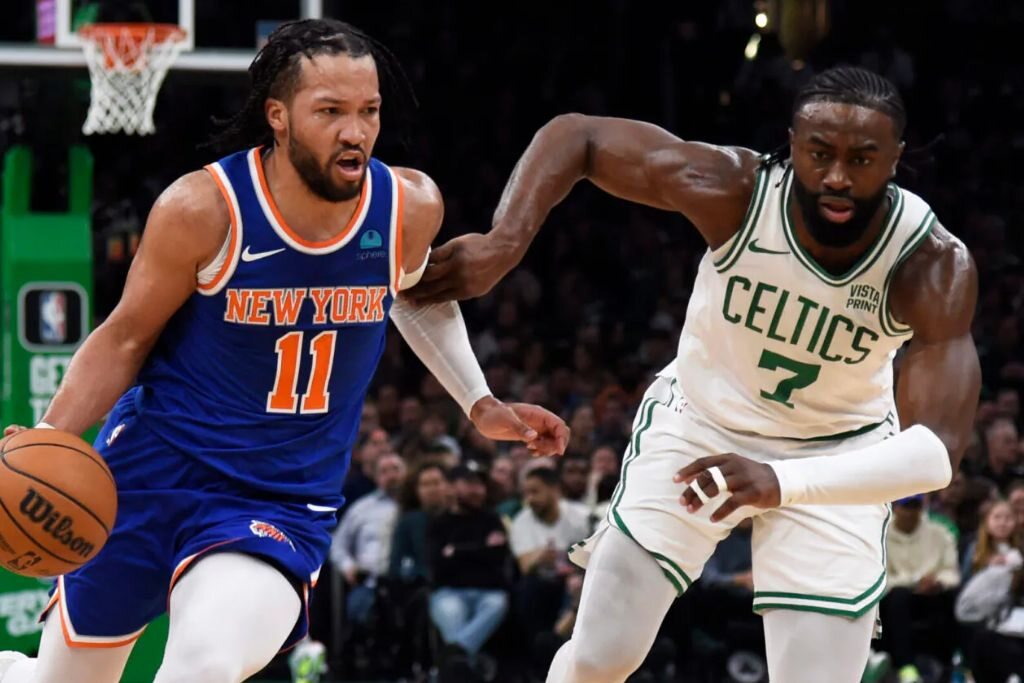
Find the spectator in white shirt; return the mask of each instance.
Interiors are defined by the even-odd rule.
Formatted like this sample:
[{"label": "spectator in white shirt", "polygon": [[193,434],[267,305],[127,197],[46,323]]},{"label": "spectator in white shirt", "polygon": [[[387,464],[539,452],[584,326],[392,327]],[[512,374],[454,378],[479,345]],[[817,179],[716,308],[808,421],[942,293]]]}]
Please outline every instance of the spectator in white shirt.
[{"label": "spectator in white shirt", "polygon": [[523,623],[529,632],[550,631],[567,599],[566,578],[577,570],[568,562],[567,551],[570,546],[586,537],[591,532],[587,507],[562,500],[559,472],[545,467],[537,467],[528,472],[523,483],[524,508],[514,518],[510,533],[510,546],[517,560],[522,575],[517,592],[517,603]]},{"label": "spectator in white shirt", "polygon": [[[887,536],[886,568],[888,592],[880,603],[884,627],[881,648],[890,654],[899,673],[901,683],[910,683],[923,680],[914,663],[916,655],[928,653],[943,661],[949,661],[955,644],[955,622],[953,618],[953,606],[960,576],[957,558],[956,540],[946,526],[923,515],[924,498],[921,494],[895,501],[893,508],[893,521]],[[913,630],[914,623],[928,625],[924,632]]]}]

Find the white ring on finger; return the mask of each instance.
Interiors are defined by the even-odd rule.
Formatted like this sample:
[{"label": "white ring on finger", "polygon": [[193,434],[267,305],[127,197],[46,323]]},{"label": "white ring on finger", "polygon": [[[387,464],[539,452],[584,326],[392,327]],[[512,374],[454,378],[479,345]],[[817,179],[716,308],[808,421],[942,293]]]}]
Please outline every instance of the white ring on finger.
[{"label": "white ring on finger", "polygon": [[710,498],[703,490],[698,482],[698,479],[694,479],[689,485],[689,486],[699,498],[702,504],[706,504],[710,499]]},{"label": "white ring on finger", "polygon": [[717,487],[720,495],[729,491],[728,485],[724,475],[718,466],[712,466],[708,471]]}]

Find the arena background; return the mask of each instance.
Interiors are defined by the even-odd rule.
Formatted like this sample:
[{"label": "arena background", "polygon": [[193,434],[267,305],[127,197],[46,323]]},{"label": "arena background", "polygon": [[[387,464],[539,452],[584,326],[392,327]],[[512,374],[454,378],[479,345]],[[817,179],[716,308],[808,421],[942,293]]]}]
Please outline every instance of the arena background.
[{"label": "arena background", "polygon": [[[769,151],[785,142],[793,93],[817,71],[841,63],[860,64],[885,74],[899,86],[908,108],[907,149],[923,149],[897,180],[930,201],[943,224],[969,245],[980,270],[981,294],[974,328],[985,374],[977,441],[965,465],[968,493],[956,504],[960,551],[966,553],[994,487],[1005,496],[1024,469],[1024,450],[1018,441],[1020,384],[1024,383],[1024,351],[1019,344],[1024,286],[1019,229],[1024,207],[1020,167],[1024,144],[1024,59],[1021,54],[1024,6],[1004,0],[745,0],[654,2],[611,0],[501,3],[309,0],[148,0],[90,3],[77,0],[9,0],[0,11],[0,150],[6,157],[1,228],[8,245],[18,224],[32,230],[42,273],[66,272],[94,295],[86,303],[86,327],[98,325],[116,303],[150,205],[171,180],[215,159],[202,144],[215,129],[214,120],[239,109],[247,90],[246,64],[260,38],[281,21],[316,13],[352,22],[385,43],[400,59],[417,94],[419,107],[400,112],[387,100],[376,155],[389,164],[416,167],[433,176],[446,197],[446,221],[438,242],[468,231],[486,231],[505,180],[536,129],[557,114],[571,111],[642,119],[662,125],[683,138]],[[502,397],[538,401],[561,413],[575,428],[571,452],[585,462],[605,443],[621,453],[637,402],[651,374],[672,359],[703,242],[683,217],[633,206],[581,185],[551,216],[522,266],[487,297],[462,304],[474,343],[493,389]],[[194,10],[195,48],[167,78],[158,99],[154,136],[82,135],[90,84],[78,50],[53,46],[57,12],[103,20],[178,21],[183,4]],[[369,398],[373,415],[363,431],[379,426],[409,465],[434,452],[486,467],[508,452],[469,433],[397,335],[393,333]],[[0,250],[0,290],[5,359],[0,399],[3,421],[30,421],[60,380],[61,361],[26,366],[35,358],[63,357],[68,348],[19,351],[14,312],[17,278],[33,277],[32,263],[14,263]],[[406,638],[410,627],[353,636],[343,617],[337,574],[316,591],[313,636],[327,644],[334,680],[392,680],[406,674],[388,669],[392,654],[378,642]],[[674,667],[659,667],[649,680],[726,680],[687,597],[672,614],[664,632],[672,642]],[[12,599],[0,595],[0,616],[18,647],[31,651],[33,630],[28,615],[46,590],[8,577]],[[530,680],[533,635],[508,622],[494,639],[500,680]],[[78,192],[79,223],[59,228],[84,236],[74,254],[47,242],[47,223],[20,223],[17,214],[67,212]],[[7,154],[20,145],[35,160],[27,206],[11,206],[24,167]],[[1008,465],[992,466],[992,424],[1014,424]],[[93,159],[91,196],[72,181],[82,162],[69,162],[69,149],[81,144]],[[922,653],[924,676],[953,676],[951,657]],[[289,675],[282,657],[264,674],[267,680]],[[947,505],[934,495],[930,507]]]}]

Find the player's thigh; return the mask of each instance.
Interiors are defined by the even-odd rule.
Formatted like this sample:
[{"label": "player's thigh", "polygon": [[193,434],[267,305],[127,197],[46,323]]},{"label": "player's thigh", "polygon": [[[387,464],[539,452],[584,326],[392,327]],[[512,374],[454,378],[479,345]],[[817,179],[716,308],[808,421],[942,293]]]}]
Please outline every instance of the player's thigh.
[{"label": "player's thigh", "polygon": [[[668,378],[657,378],[645,395],[634,423],[634,428],[623,462],[621,480],[610,502],[607,522],[634,540],[655,558],[681,594],[698,577],[717,544],[739,521],[753,512],[752,508],[742,508],[720,522],[711,522],[710,515],[727,499],[728,493],[718,495],[696,513],[689,513],[679,501],[686,487],[672,479],[679,469],[701,457],[734,451],[735,446],[724,433],[698,415],[682,394],[677,383]],[[588,545],[595,548],[600,539],[599,533],[571,552],[574,561],[584,566]]]},{"label": "player's thigh", "polygon": [[754,519],[753,540],[754,610],[761,611],[776,608],[811,609],[855,619],[875,607],[885,590],[885,533],[891,515],[889,507],[884,505],[838,506],[809,506],[799,505],[767,511]]},{"label": "player's thigh", "polygon": [[62,629],[60,613],[55,608],[47,616],[40,644],[39,656],[35,662],[23,664],[26,669],[34,666],[33,676],[22,679],[34,683],[67,683],[72,680],[78,683],[118,683],[134,643],[115,647],[72,647],[66,640]]},{"label": "player's thigh", "polygon": [[570,680],[625,680],[641,663],[650,649],[667,612],[677,595],[675,584],[668,580],[661,565],[632,539],[614,528],[609,530],[591,559],[585,575],[581,600],[566,662],[571,672]]},{"label": "player's thigh", "polygon": [[235,683],[251,676],[266,666],[282,647],[300,617],[302,602],[292,581],[274,566],[260,559],[240,553],[213,553],[200,559],[176,584],[170,599],[170,627],[164,659],[154,683]]},{"label": "player's thigh", "polygon": [[770,609],[764,615],[765,639],[770,680],[788,683],[859,683],[869,655],[870,643],[876,620],[876,612],[874,608],[855,619],[826,613],[786,609]]}]

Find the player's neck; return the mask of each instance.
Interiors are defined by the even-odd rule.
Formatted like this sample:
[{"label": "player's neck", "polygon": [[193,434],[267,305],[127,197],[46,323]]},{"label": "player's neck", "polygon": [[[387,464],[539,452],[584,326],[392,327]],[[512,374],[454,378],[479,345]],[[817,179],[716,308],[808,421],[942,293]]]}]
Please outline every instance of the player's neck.
[{"label": "player's neck", "polygon": [[319,196],[312,191],[283,153],[276,148],[262,157],[262,161],[268,190],[274,203],[291,229],[301,237],[312,242],[327,241],[345,229],[359,205],[360,197],[340,202],[329,201]]},{"label": "player's neck", "polygon": [[804,218],[795,201],[791,203],[790,215],[795,235],[801,246],[820,266],[835,276],[849,271],[877,240],[883,228],[892,201],[889,196],[881,203],[872,218],[868,228],[860,238],[849,246],[841,247],[833,247],[822,245],[808,231]]}]

